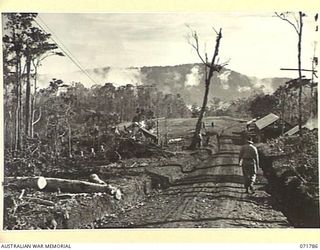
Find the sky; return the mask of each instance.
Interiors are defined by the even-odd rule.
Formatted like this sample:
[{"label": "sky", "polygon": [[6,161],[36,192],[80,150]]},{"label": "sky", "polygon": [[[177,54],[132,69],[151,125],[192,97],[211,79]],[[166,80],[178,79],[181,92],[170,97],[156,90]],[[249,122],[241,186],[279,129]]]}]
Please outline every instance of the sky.
[{"label": "sky", "polygon": [[[297,68],[297,35],[291,25],[275,17],[274,13],[237,13],[233,12],[215,13],[90,13],[74,14],[40,13],[38,21],[47,31],[53,34],[53,38],[63,44],[81,64],[83,68],[88,69],[111,66],[111,67],[119,67],[164,66],[200,62],[199,58],[188,42],[189,26],[198,32],[201,51],[207,51],[208,55],[212,55],[215,44],[216,35],[213,28],[217,29],[222,28],[222,37],[219,54],[219,62],[224,62],[230,60],[227,67],[246,75],[260,77],[298,77],[298,72],[280,71],[282,67]],[[303,68],[310,68],[316,34],[313,20],[314,12],[307,15],[303,32],[302,62]],[[39,73],[59,73],[70,72],[80,70],[66,57],[51,56],[47,58],[40,69]]]}]

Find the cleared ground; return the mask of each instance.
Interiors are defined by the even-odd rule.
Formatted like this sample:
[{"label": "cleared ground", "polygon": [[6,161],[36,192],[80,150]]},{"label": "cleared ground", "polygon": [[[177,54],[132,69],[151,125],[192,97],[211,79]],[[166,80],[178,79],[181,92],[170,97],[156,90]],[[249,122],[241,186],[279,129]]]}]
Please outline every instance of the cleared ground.
[{"label": "cleared ground", "polygon": [[[243,126],[242,122],[228,118],[214,119],[216,130],[226,135],[221,141],[220,151],[211,154],[209,150],[201,150],[193,154],[193,159],[182,155],[172,163],[160,164],[149,168],[150,171],[167,178],[169,182],[169,187],[154,193],[136,207],[122,213],[115,217],[106,217],[99,222],[98,228],[117,228],[121,227],[140,228],[152,227],[157,228],[189,228],[200,227],[209,228],[213,227],[224,228],[242,227],[255,228],[274,228],[291,227],[283,214],[272,207],[272,198],[264,189],[266,181],[259,170],[255,194],[245,194],[243,186],[242,171],[238,164],[239,146],[235,145],[229,137],[233,131],[239,130]],[[192,127],[193,122],[180,120],[170,122],[175,135]]]},{"label": "cleared ground", "polygon": [[[191,136],[195,126],[198,118],[175,118],[171,119],[159,118],[158,123],[158,129],[160,135],[168,134],[169,138],[186,137]],[[202,120],[205,124],[208,131],[222,131],[225,133],[229,133],[232,131],[241,131],[242,128],[245,128],[245,120],[241,119],[234,118],[226,116],[219,117],[206,117]],[[121,130],[124,126],[128,126],[131,124],[127,122],[126,123],[122,123],[118,126]],[[212,122],[214,123],[214,127],[211,126]]]},{"label": "cleared ground", "polygon": [[[165,127],[170,138],[184,138],[178,145],[171,144],[166,150],[175,152],[175,156],[169,157],[154,156],[149,158],[130,158],[117,163],[99,166],[87,166],[79,168],[79,173],[83,173],[83,177],[87,177],[89,172],[98,174],[105,181],[120,188],[123,192],[123,198],[120,202],[107,194],[79,194],[65,198],[58,193],[48,193],[27,189],[22,199],[15,199],[21,195],[21,190],[6,190],[7,205],[8,207],[4,225],[6,229],[99,228],[198,228],[232,228],[236,227],[245,228],[273,228],[290,227],[286,217],[279,211],[275,209],[273,199],[265,190],[266,181],[260,169],[256,186],[256,193],[249,195],[244,192],[241,168],[238,165],[239,146],[235,145],[232,139],[233,132],[240,132],[245,126],[245,122],[227,117],[210,117],[205,119],[207,130],[212,135],[209,142],[210,146],[194,151],[180,150],[189,144],[189,139],[197,119],[174,119],[160,122],[161,128]],[[51,206],[30,202],[33,197],[51,201]],[[220,151],[217,145],[216,133],[222,135],[220,142]],[[15,203],[10,207],[10,199],[18,200],[19,206],[15,208]],[[214,128],[210,125],[214,121]]]}]

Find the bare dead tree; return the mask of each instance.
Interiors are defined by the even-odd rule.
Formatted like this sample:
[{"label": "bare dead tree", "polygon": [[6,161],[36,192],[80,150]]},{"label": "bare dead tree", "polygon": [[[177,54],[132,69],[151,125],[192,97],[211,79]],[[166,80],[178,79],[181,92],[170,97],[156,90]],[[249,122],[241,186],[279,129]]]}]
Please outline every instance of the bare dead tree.
[{"label": "bare dead tree", "polygon": [[302,96],[302,81],[301,54],[302,37],[303,27],[303,17],[307,15],[300,11],[299,13],[299,17],[296,16],[295,13],[290,12],[286,12],[280,13],[275,12],[276,16],[280,18],[281,20],[285,21],[291,25],[294,29],[298,36],[298,46],[297,44],[298,50],[298,56],[297,54],[298,60],[298,64],[299,84],[298,107],[299,111],[299,119],[298,117],[299,123],[299,135],[302,136],[302,100],[301,102]]},{"label": "bare dead tree", "polygon": [[214,51],[212,58],[210,62],[208,60],[208,56],[206,51],[204,57],[201,55],[199,43],[199,38],[197,32],[191,29],[191,33],[189,43],[195,50],[198,56],[202,62],[204,67],[205,77],[205,89],[203,101],[202,105],[196,125],[196,126],[192,141],[188,149],[195,149],[197,145],[199,139],[199,135],[201,131],[202,122],[203,118],[206,108],[208,100],[208,96],[210,88],[211,79],[214,72],[220,72],[223,67],[228,63],[218,64],[218,58],[220,43],[222,36],[222,31],[221,27],[218,33],[213,27],[213,29],[216,34],[216,41]]}]

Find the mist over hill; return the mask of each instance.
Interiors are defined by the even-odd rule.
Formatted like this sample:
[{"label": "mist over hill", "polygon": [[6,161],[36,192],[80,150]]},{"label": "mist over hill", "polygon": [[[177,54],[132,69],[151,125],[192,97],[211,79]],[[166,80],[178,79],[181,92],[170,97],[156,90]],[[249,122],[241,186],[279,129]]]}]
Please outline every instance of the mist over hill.
[{"label": "mist over hill", "polygon": [[[202,101],[204,89],[204,67],[200,64],[182,64],[184,65],[168,66],[134,67],[126,68],[121,68],[107,67],[91,69],[87,70],[90,76],[99,84],[110,82],[117,86],[129,84],[136,85],[150,85],[154,86],[166,94],[175,94],[180,93],[187,104],[196,104],[200,105]],[[225,68],[222,72],[214,74],[209,95],[209,100],[214,97],[218,97],[224,101],[229,101],[241,98],[247,97],[254,93],[272,93],[281,85],[288,81],[288,78],[264,78],[250,77],[235,71]],[[79,71],[75,72],[48,75],[39,75],[39,82],[41,87],[48,86],[49,81],[53,78],[57,78],[62,80],[66,83],[77,82],[81,82],[84,86],[89,87],[94,84],[86,75]]]}]

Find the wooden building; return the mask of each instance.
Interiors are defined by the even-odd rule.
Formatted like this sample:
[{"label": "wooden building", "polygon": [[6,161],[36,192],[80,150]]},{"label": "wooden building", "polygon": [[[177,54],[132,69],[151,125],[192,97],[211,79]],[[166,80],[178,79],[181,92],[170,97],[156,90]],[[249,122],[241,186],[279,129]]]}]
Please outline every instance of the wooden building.
[{"label": "wooden building", "polygon": [[269,139],[275,138],[280,136],[280,135],[284,134],[284,132],[289,130],[293,127],[291,125],[282,119],[278,116],[272,113],[269,114],[251,123],[247,126],[247,130],[246,132],[247,136],[252,136],[256,142],[265,142]]}]

